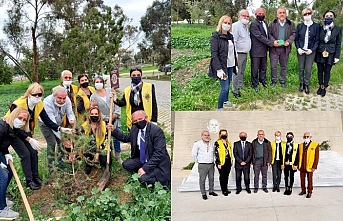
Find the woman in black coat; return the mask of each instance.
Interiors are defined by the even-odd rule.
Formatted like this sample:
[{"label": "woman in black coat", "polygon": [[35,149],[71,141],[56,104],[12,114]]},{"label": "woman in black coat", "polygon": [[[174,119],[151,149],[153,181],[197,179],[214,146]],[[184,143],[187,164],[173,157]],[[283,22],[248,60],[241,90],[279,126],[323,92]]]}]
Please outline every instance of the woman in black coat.
[{"label": "woman in black coat", "polygon": [[324,25],[320,29],[319,46],[316,55],[316,60],[315,60],[317,64],[318,74],[319,87],[317,91],[317,94],[323,97],[325,96],[327,87],[329,86],[330,74],[332,66],[338,62],[340,57],[341,50],[342,34],[342,28],[334,24],[335,13],[331,10],[327,10],[323,15]]}]

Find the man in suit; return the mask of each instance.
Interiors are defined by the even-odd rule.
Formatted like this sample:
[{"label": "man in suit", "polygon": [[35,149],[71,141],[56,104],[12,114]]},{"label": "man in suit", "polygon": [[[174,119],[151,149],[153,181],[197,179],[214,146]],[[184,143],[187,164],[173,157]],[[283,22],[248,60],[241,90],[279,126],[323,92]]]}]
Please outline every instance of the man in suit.
[{"label": "man in suit", "polygon": [[[120,141],[125,142],[131,142],[131,157],[126,160],[122,163],[123,167],[130,172],[134,172],[140,175],[139,181],[143,184],[153,184],[157,181],[161,183],[165,188],[170,188],[171,172],[171,163],[169,155],[166,148],[166,142],[164,134],[161,128],[154,124],[148,122],[148,117],[144,111],[138,110],[133,113],[131,118],[133,123],[129,134],[123,134],[116,130],[112,131],[113,136]],[[113,130],[113,125],[109,127]]]},{"label": "man in suit", "polygon": [[250,195],[251,191],[249,186],[250,184],[250,164],[252,156],[252,144],[248,141],[246,141],[247,135],[247,133],[243,132],[242,131],[239,135],[240,141],[238,141],[234,142],[233,155],[234,153],[235,161],[236,185],[236,194],[240,193],[242,189],[241,185],[241,181],[242,171],[244,175],[244,182],[246,189],[246,190]]},{"label": "man in suit", "polygon": [[267,177],[268,167],[270,166],[272,158],[271,157],[271,143],[266,138],[265,140],[265,135],[263,130],[259,130],[257,134],[258,137],[252,141],[252,146],[253,152],[252,157],[252,161],[254,172],[254,193],[258,192],[259,183],[259,179],[260,171],[262,174],[262,188],[264,192],[268,193],[267,186]]},{"label": "man in suit", "polygon": [[250,28],[251,48],[250,52],[251,62],[251,69],[252,87],[258,92],[258,87],[259,81],[266,88],[266,78],[267,60],[267,56],[268,46],[271,47],[273,46],[273,42],[268,38],[268,28],[267,24],[264,20],[266,12],[264,8],[258,8],[255,13],[256,19],[251,22]]}]

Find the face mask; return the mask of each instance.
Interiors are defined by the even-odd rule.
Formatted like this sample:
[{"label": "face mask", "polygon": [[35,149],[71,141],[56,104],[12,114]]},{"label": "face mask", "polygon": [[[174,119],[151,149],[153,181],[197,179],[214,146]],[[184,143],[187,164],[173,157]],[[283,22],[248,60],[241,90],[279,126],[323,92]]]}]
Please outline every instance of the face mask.
[{"label": "face mask", "polygon": [[241,142],[242,141],[246,141],[246,137],[245,136],[241,136],[243,137],[240,137]]},{"label": "face mask", "polygon": [[92,122],[94,122],[95,123],[99,121],[99,116],[90,116],[91,123]]},{"label": "face mask", "polygon": [[61,104],[57,102],[56,101],[55,99],[54,104],[58,107],[63,107],[66,103],[66,102],[62,104]]},{"label": "face mask", "polygon": [[103,89],[103,83],[95,83],[95,86],[96,90],[100,90]]},{"label": "face mask", "polygon": [[291,137],[287,137],[287,141],[288,143],[292,142],[293,138]]},{"label": "face mask", "polygon": [[241,19],[241,21],[244,25],[248,24],[249,20],[245,19]]},{"label": "face mask", "polygon": [[141,81],[141,77],[133,77],[132,79],[132,83],[136,85],[140,83]]},{"label": "face mask", "polygon": [[307,21],[311,21],[311,17],[313,16],[309,15],[307,16],[303,16],[304,20],[304,21],[309,22]]},{"label": "face mask", "polygon": [[325,18],[324,24],[325,23],[326,25],[330,25],[334,20],[334,18],[328,17],[330,18]]},{"label": "face mask", "polygon": [[79,85],[83,88],[87,88],[89,84],[88,82],[85,82]]},{"label": "face mask", "polygon": [[26,124],[20,120],[21,119],[15,118],[13,122],[13,127],[18,129],[24,126]]},{"label": "face mask", "polygon": [[280,136],[276,136],[275,139],[276,141],[280,141],[281,139],[281,137]]},{"label": "face mask", "polygon": [[139,129],[144,129],[144,127],[145,127],[147,122],[145,121],[147,120],[141,120],[143,121],[136,122],[134,125]]},{"label": "face mask", "polygon": [[308,138],[304,139],[305,144],[306,143],[309,143],[311,141],[309,140],[311,139]]},{"label": "face mask", "polygon": [[227,24],[223,23],[222,26],[222,30],[227,31],[229,31],[231,26]]},{"label": "face mask", "polygon": [[227,137],[227,135],[221,135],[221,139],[224,139],[224,141]]},{"label": "face mask", "polygon": [[27,98],[31,100],[29,101],[34,105],[39,104],[37,103],[41,102],[41,97],[36,97],[30,96],[32,97]]},{"label": "face mask", "polygon": [[63,85],[67,86],[67,87],[71,85],[72,81],[63,81]]},{"label": "face mask", "polygon": [[265,17],[264,15],[257,15],[256,17],[259,21],[263,21]]}]

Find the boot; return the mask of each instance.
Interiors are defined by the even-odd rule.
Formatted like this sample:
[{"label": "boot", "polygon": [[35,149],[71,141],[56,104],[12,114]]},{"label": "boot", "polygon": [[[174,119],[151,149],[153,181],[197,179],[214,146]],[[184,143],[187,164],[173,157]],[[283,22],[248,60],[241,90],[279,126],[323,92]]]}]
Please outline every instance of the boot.
[{"label": "boot", "polygon": [[27,188],[28,187],[32,190],[36,190],[40,189],[40,185],[39,185],[32,181],[28,181],[27,179],[26,184]]},{"label": "boot", "polygon": [[322,91],[322,86],[325,87],[322,85],[320,85],[317,91],[317,95],[321,95]]},{"label": "boot", "polygon": [[323,98],[326,94],[326,88],[328,88],[323,86],[325,85],[322,85],[321,95]]},{"label": "boot", "polygon": [[292,187],[289,187],[289,190],[287,195],[291,195],[292,193]]},{"label": "boot", "polygon": [[121,158],[121,153],[119,152],[115,152],[115,157],[121,165],[123,162],[123,160]]},{"label": "boot", "polygon": [[288,187],[286,185],[284,195],[288,195]]},{"label": "boot", "polygon": [[38,176],[33,176],[33,181],[40,186],[43,184],[43,180]]},{"label": "boot", "polygon": [[309,91],[308,85],[304,85],[304,89],[306,94],[307,94],[311,93]]},{"label": "boot", "polygon": [[301,83],[300,82],[299,92],[302,92],[304,88],[304,85]]}]

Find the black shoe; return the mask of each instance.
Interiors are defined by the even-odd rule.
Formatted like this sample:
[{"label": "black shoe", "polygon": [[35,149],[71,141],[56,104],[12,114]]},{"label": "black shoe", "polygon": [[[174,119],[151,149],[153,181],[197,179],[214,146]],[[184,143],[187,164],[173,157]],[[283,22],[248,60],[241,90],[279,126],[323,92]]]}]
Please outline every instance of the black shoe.
[{"label": "black shoe", "polygon": [[237,99],[240,97],[239,94],[235,93],[233,93],[234,97]]},{"label": "black shoe", "polygon": [[228,192],[226,191],[225,191],[221,193],[225,196],[228,196]]},{"label": "black shoe", "polygon": [[289,189],[288,191],[288,187],[286,187],[284,193],[284,195],[288,195]]},{"label": "black shoe", "polygon": [[85,169],[85,173],[88,175],[91,173],[92,167],[88,165],[86,165]]},{"label": "black shoe", "polygon": [[298,194],[301,196],[306,194],[306,192],[303,192],[303,191]]},{"label": "black shoe", "polygon": [[276,82],[272,82],[271,87],[275,87],[276,86]]},{"label": "black shoe", "polygon": [[321,85],[320,85],[317,91],[317,95],[321,95],[321,91],[322,91]]},{"label": "black shoe", "polygon": [[203,196],[202,194],[202,199],[205,200],[209,199],[208,198],[206,194],[204,194]]},{"label": "black shoe", "polygon": [[276,189],[277,192],[280,192],[280,188],[278,186]]},{"label": "black shoe", "polygon": [[254,193],[257,193],[258,192],[258,188],[255,188],[254,191]]},{"label": "black shoe", "polygon": [[292,188],[289,188],[288,193],[287,195],[291,195],[292,193]]},{"label": "black shoe", "polygon": [[259,92],[258,87],[254,87],[252,88],[256,91],[254,92],[258,92],[258,90]]},{"label": "black shoe", "polygon": [[326,94],[326,88],[324,87],[322,87],[321,91],[321,95],[323,98]]},{"label": "black shoe", "polygon": [[299,92],[303,92],[304,88],[304,85],[300,83]]},{"label": "black shoe", "polygon": [[266,83],[262,83],[262,85],[264,88],[268,88],[267,87]]},{"label": "black shoe", "polygon": [[210,192],[209,195],[216,196],[217,196],[219,195],[214,192]]},{"label": "black shoe", "polygon": [[236,194],[240,194],[241,190],[236,190]]},{"label": "black shoe", "polygon": [[306,94],[307,94],[311,93],[309,91],[308,85],[305,85],[304,88]]},{"label": "black shoe", "polygon": [[263,188],[263,190],[266,194],[267,193],[269,192],[267,188]]},{"label": "black shoe", "polygon": [[308,193],[306,196],[306,198],[311,198],[312,193]]},{"label": "black shoe", "polygon": [[247,188],[246,191],[248,194],[251,194],[251,192],[250,188]]},{"label": "black shoe", "polygon": [[286,87],[285,83],[281,83],[282,88],[286,88]]},{"label": "black shoe", "polygon": [[241,95],[239,91],[238,93],[238,97],[241,97]]},{"label": "black shoe", "polygon": [[276,186],[274,186],[272,190],[272,192],[276,192]]},{"label": "black shoe", "polygon": [[33,178],[33,182],[34,182],[39,185],[41,186],[43,182],[43,180],[38,176],[34,176]]},{"label": "black shoe", "polygon": [[27,181],[26,184],[26,186],[30,188],[32,190],[37,190],[41,188],[40,185],[39,185],[32,181]]}]

